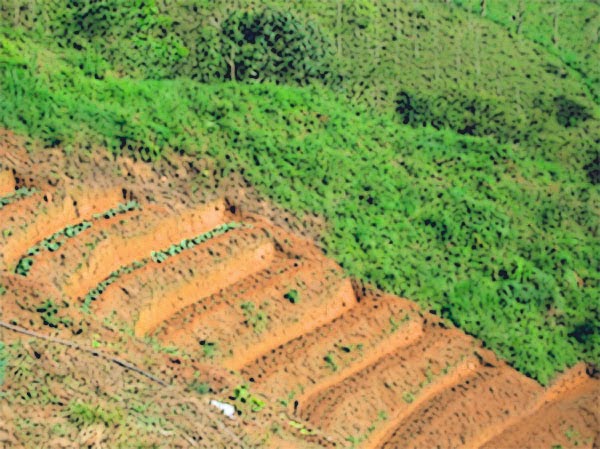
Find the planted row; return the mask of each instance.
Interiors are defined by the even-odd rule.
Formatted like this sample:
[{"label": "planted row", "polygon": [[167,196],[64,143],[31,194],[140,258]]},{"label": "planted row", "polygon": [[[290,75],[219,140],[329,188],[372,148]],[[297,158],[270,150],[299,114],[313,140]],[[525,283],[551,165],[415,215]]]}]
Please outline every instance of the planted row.
[{"label": "planted row", "polygon": [[108,277],[108,278],[101,282],[84,297],[83,311],[89,312],[89,307],[92,301],[96,300],[102,293],[122,275],[131,273],[136,270],[142,268],[150,262],[150,258],[145,258],[141,260],[133,262],[112,272]]},{"label": "planted row", "polygon": [[4,196],[0,198],[0,209],[7,205],[12,203],[18,200],[32,195],[32,194],[37,192],[37,190],[33,188],[21,187],[14,192]]},{"label": "planted row", "polygon": [[112,284],[121,276],[132,272],[145,266],[151,261],[158,263],[162,263],[168,258],[178,254],[187,249],[190,249],[197,245],[217,236],[243,226],[248,226],[240,223],[232,222],[220,226],[210,231],[204,233],[192,239],[184,239],[178,244],[171,245],[168,249],[160,251],[152,251],[151,256],[127,265],[116,270],[111,273],[108,278],[101,282],[84,297],[83,309],[87,312],[92,301],[94,301]]},{"label": "planted row", "polygon": [[202,234],[192,239],[184,239],[178,244],[171,245],[168,249],[160,251],[152,251],[151,256],[152,260],[157,263],[161,263],[170,257],[178,254],[187,249],[190,249],[210,239],[228,232],[234,229],[243,227],[243,224],[234,222],[230,222],[222,225],[212,230]]},{"label": "planted row", "polygon": [[104,213],[94,214],[92,221],[85,220],[75,225],[66,227],[41,241],[40,243],[30,248],[27,252],[25,256],[20,259],[15,270],[16,274],[24,276],[28,275],[33,265],[33,257],[43,251],[47,251],[54,252],[61,248],[67,240],[76,236],[85,230],[90,228],[95,220],[112,218],[117,215],[125,213],[140,208],[139,204],[135,201],[131,201],[125,204],[120,204],[116,207],[110,209]]},{"label": "planted row", "polygon": [[103,218],[104,219],[109,219],[121,214],[134,210],[139,210],[140,206],[138,202],[133,200],[126,203],[122,203],[117,206],[106,211],[102,213],[93,214],[92,218],[95,220]]}]

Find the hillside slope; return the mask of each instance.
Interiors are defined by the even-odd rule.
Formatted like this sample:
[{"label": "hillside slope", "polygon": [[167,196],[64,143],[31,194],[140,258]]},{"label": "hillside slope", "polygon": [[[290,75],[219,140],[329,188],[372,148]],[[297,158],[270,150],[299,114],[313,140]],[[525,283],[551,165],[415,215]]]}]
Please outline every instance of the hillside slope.
[{"label": "hillside slope", "polygon": [[[194,181],[199,185],[215,172],[223,180],[234,171],[278,204],[302,218],[317,215],[327,223],[320,243],[348,272],[383,289],[418,301],[422,306],[473,334],[523,373],[547,384],[557,372],[581,360],[600,364],[598,243],[599,202],[598,173],[599,111],[589,86],[596,81],[571,68],[545,44],[512,30],[490,20],[505,2],[487,0],[489,16],[482,17],[446,2],[389,2],[358,0],[338,1],[334,8],[324,2],[204,2],[139,1],[133,9],[126,0],[104,0],[92,3],[13,0],[0,4],[0,124],[49,146],[63,145],[66,151],[105,147],[116,153],[157,161],[181,152],[202,160],[203,168]],[[587,15],[594,16],[598,3],[584,1],[585,8],[573,8],[567,21],[575,39],[590,43]],[[294,51],[281,52],[270,34],[283,25],[280,39]],[[576,50],[584,60],[595,48]]]},{"label": "hillside slope", "polygon": [[[187,188],[198,167],[190,160],[175,157],[161,171],[123,158],[115,161],[78,154],[66,161],[60,149],[27,154],[18,140],[5,133],[0,151],[0,227],[0,309],[1,371],[0,443],[5,447],[148,447],[383,448],[392,447],[431,448],[538,447],[540,441],[564,447],[593,448],[597,443],[600,418],[595,402],[600,392],[600,381],[588,375],[582,363],[546,388],[508,366],[478,341],[407,300],[382,293],[350,280],[339,266],[308,241],[251,212],[254,204],[231,202],[239,193],[232,189],[188,195]],[[225,418],[211,402],[216,400],[235,407],[234,418]],[[535,424],[536,432],[522,432]]]}]

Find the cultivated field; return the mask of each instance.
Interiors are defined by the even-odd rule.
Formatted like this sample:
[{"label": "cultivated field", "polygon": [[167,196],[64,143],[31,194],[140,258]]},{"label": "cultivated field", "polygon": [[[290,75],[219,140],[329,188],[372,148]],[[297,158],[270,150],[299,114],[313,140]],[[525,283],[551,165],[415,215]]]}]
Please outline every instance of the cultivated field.
[{"label": "cultivated field", "polygon": [[[254,212],[231,201],[233,192],[191,195],[182,187],[195,170],[183,163],[160,172],[125,159],[112,161],[76,155],[67,160],[59,150],[29,155],[11,135],[4,135],[0,155],[0,318],[4,327],[0,327],[0,381],[0,447],[271,447],[275,448],[348,447],[373,448],[598,448],[600,380],[592,368],[579,364],[545,388],[501,361],[480,342],[408,300],[382,293],[351,279],[310,240]],[[209,403],[212,399],[236,407],[230,419]]]}]

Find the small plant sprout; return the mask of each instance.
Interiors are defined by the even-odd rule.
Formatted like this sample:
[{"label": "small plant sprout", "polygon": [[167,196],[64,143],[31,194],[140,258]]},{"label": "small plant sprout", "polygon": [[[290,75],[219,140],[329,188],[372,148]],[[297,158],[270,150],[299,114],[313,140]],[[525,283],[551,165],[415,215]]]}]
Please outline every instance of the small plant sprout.
[{"label": "small plant sprout", "polygon": [[334,372],[338,370],[338,366],[335,360],[334,359],[334,354],[330,352],[324,357],[324,361],[325,361],[327,366]]},{"label": "small plant sprout", "polygon": [[405,402],[408,404],[412,403],[415,399],[414,393],[407,391],[403,393],[402,398],[404,401]]},{"label": "small plant sprout", "polygon": [[300,299],[298,291],[294,289],[291,290],[284,294],[284,298],[288,300],[291,304],[296,304],[298,303]]}]

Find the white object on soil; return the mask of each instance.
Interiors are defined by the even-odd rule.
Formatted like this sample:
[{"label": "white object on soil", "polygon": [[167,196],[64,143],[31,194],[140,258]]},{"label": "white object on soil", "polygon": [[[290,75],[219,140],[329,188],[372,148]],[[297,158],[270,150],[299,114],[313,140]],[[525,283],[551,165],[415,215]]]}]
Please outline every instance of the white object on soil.
[{"label": "white object on soil", "polygon": [[224,415],[232,419],[235,417],[235,407],[232,405],[225,403],[220,402],[216,400],[212,400],[211,399],[210,404],[216,407],[222,411]]}]

